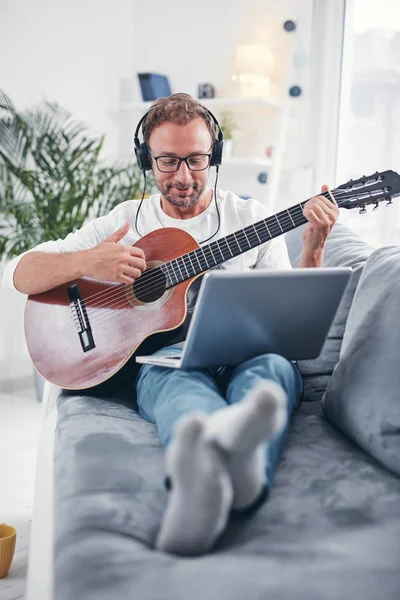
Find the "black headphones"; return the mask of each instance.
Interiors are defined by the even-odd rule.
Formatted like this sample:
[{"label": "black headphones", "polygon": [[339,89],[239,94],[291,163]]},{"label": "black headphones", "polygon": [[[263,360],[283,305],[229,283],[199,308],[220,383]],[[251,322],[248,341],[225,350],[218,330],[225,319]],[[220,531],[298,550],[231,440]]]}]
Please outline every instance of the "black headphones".
[{"label": "black headphones", "polygon": [[[139,170],[144,172],[151,169],[151,157],[149,153],[149,148],[145,142],[140,143],[138,135],[141,126],[152,109],[150,109],[140,120],[136,128],[134,136],[134,149]],[[217,119],[213,114],[213,113],[203,106],[214,122],[218,130],[217,138],[214,140],[211,151],[210,166],[214,166],[218,167],[222,164],[223,141],[223,133],[221,128]]]}]

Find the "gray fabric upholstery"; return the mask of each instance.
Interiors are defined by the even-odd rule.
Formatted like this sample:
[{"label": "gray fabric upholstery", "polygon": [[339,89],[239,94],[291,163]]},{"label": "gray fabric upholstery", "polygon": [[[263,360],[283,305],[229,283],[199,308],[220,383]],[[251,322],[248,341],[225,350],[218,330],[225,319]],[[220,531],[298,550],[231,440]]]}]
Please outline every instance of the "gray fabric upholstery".
[{"label": "gray fabric upholstery", "polygon": [[142,600],[222,600],[298,599],[311,600],[388,600],[400,597],[400,481],[346,439],[321,417],[319,403],[304,404],[294,417],[288,443],[268,502],[248,521],[230,524],[214,552],[204,557],[184,559],[154,551],[152,546],[167,498],[163,485],[163,453],[154,427],[143,420],[131,409],[113,402],[91,398],[65,396],[60,399],[55,448],[55,478],[56,484],[55,513],[55,599],[62,600],[81,598],[88,600],[124,600],[131,598]]},{"label": "gray fabric upholstery", "polygon": [[340,360],[334,371],[322,404],[325,416],[341,429],[355,441],[389,468],[400,475],[400,370],[399,366],[400,346],[399,304],[400,294],[400,247],[387,247],[375,251],[366,263],[349,315],[343,342]]},{"label": "gray fabric upholstery", "polygon": [[[374,250],[369,246],[353,231],[345,225],[338,221],[334,226],[328,238],[324,252],[324,265],[328,267],[336,267],[345,266],[355,268],[363,264]],[[290,260],[293,266],[297,267],[299,263],[302,247],[302,234],[307,225],[293,230],[285,235]]]},{"label": "gray fabric upholstery", "polygon": [[[338,361],[345,327],[350,308],[365,262],[373,250],[352,231],[344,225],[338,222],[334,227],[328,239],[324,254],[324,267],[350,267],[354,270],[341,302],[325,343],[320,355],[316,359],[298,362],[298,366],[303,377],[304,383],[304,392],[303,401],[320,401],[326,389],[332,372]],[[285,236],[291,263],[295,268],[299,263],[302,247],[302,234],[304,227],[293,230]]]},{"label": "gray fabric upholstery", "polygon": [[[153,543],[168,497],[163,485],[164,471],[163,452],[154,426],[144,421],[132,407],[116,401],[90,397],[61,395],[58,402],[58,422],[55,440],[55,599],[62,600],[81,598],[88,600],[124,600],[128,598],[144,600],[259,600],[263,599],[284,600],[397,600],[400,596],[400,480],[347,438],[322,416],[319,402],[304,403],[294,416],[287,446],[277,472],[270,499],[252,518],[241,523],[231,523],[212,554],[197,558],[179,558],[154,551]],[[325,257],[328,266],[346,264],[361,268],[371,250],[340,226],[335,226]],[[339,320],[332,325],[331,339],[337,339],[337,345],[330,350],[325,347],[318,365],[307,367],[316,380],[320,375],[327,378],[337,359],[352,297],[351,292]],[[302,239],[299,229],[288,239],[292,261]],[[376,388],[365,389],[366,406],[376,399]],[[332,395],[341,398],[339,366]],[[386,372],[374,371],[381,386],[386,388]],[[377,349],[385,345],[384,333]],[[318,393],[325,389],[325,379]]]}]

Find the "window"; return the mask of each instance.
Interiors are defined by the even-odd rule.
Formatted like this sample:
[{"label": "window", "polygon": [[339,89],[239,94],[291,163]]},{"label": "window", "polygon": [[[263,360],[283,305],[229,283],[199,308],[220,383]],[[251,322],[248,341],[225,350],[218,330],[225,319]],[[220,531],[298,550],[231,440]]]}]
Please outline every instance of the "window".
[{"label": "window", "polygon": [[[337,177],[339,183],[378,171],[390,169],[398,171],[400,166],[400,3],[394,0],[348,0],[346,8],[341,101],[340,110]],[[369,243],[375,247],[400,243],[400,199],[395,199],[393,204],[386,208],[385,203],[381,203],[378,210],[373,212],[371,207],[367,207],[367,213],[359,216],[354,210],[346,214],[345,221]]]}]

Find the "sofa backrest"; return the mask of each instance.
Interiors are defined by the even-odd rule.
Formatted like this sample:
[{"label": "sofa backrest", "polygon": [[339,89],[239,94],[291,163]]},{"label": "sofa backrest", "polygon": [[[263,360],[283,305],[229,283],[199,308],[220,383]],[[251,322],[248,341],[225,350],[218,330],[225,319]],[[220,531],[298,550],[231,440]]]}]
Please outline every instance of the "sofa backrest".
[{"label": "sofa backrest", "polygon": [[[353,268],[353,272],[331,327],[326,341],[319,357],[315,359],[297,362],[304,381],[304,393],[303,400],[308,401],[321,400],[325,391],[334,368],[338,362],[347,319],[352,302],[365,262],[374,250],[349,228],[338,221],[333,228],[327,241],[324,253],[324,267],[338,267],[345,266]],[[302,248],[302,234],[306,225],[288,233],[285,237],[290,259],[293,267],[297,267],[299,262]]]},{"label": "sofa backrest", "polygon": [[[330,234],[326,243],[324,255],[324,266],[329,267],[336,267],[343,266],[355,268],[364,264],[374,249],[367,244],[354,232],[344,224],[337,222],[334,226]],[[286,244],[288,249],[289,257],[293,267],[297,267],[299,262],[302,248],[302,234],[307,225],[303,226],[293,230],[285,235]]]}]

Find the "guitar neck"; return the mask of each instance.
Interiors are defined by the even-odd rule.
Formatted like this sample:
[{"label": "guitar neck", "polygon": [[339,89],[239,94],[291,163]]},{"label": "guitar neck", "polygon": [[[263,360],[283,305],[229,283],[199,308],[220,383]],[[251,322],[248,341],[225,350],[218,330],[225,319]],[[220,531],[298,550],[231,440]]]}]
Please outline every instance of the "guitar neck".
[{"label": "guitar neck", "polygon": [[269,241],[274,238],[302,225],[308,222],[303,214],[303,208],[306,202],[303,202],[246,227],[172,260],[166,263],[161,267],[167,279],[167,289],[190,278],[203,273],[212,268],[251,249]]}]

